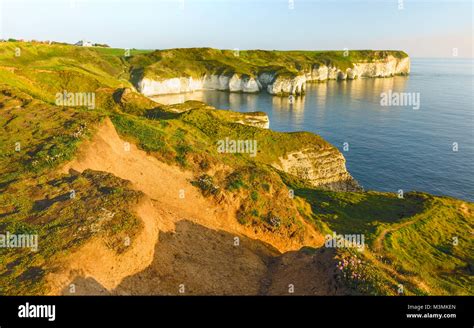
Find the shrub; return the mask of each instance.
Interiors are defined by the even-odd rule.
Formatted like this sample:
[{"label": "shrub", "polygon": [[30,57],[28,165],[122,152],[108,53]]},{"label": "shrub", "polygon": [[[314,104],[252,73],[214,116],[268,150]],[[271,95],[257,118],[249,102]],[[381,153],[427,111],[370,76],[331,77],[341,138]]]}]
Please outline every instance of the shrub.
[{"label": "shrub", "polygon": [[242,175],[238,172],[233,172],[235,173],[230,174],[228,178],[227,179],[227,187],[226,189],[230,191],[237,191],[242,188],[248,186],[244,183]]},{"label": "shrub", "polygon": [[253,201],[257,201],[258,199],[258,194],[255,190],[251,192],[251,198]]},{"label": "shrub", "polygon": [[214,195],[214,196],[219,194],[220,190],[219,186],[217,186],[214,182],[212,177],[206,174],[200,176],[197,180],[191,182],[191,184],[199,188],[203,194],[203,195],[207,196]]}]

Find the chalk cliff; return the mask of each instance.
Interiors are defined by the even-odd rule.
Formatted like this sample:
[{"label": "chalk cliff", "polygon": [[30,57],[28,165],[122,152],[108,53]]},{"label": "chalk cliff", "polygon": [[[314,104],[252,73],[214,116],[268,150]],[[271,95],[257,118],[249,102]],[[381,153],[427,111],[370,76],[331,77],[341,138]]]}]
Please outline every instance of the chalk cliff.
[{"label": "chalk cliff", "polygon": [[159,79],[143,78],[138,83],[138,89],[143,95],[150,96],[165,94],[173,94],[197,91],[200,90],[218,90],[234,92],[254,93],[260,91],[262,86],[257,78],[235,74],[231,75],[233,76],[222,75],[207,74],[200,78],[186,77],[180,77],[164,79]]},{"label": "chalk cliff", "polygon": [[280,157],[278,162],[272,164],[273,167],[298,177],[309,182],[314,186],[319,188],[337,191],[361,191],[362,189],[356,180],[350,174],[346,169],[344,156],[334,147],[328,144],[327,147],[315,148],[307,148],[297,151],[289,152],[284,156]]},{"label": "chalk cliff", "polygon": [[410,73],[410,61],[409,57],[399,59],[389,55],[387,58],[371,62],[355,62],[352,68],[340,69],[334,66],[318,65],[314,65],[310,70],[305,72],[305,77],[308,82],[313,81],[340,80],[362,78],[385,77],[390,77],[398,75],[406,75]]},{"label": "chalk cliff", "polygon": [[273,95],[299,95],[304,94],[307,82],[320,82],[330,80],[350,80],[360,78],[391,77],[397,75],[405,75],[410,73],[410,57],[397,57],[389,55],[382,58],[355,61],[351,63],[350,67],[344,67],[340,64],[328,64],[314,63],[309,65],[299,65],[299,69],[290,71],[281,71],[281,67],[272,69],[256,67],[253,75],[224,72],[219,74],[215,72],[205,72],[198,76],[183,76],[187,73],[176,71],[176,76],[163,78],[158,75],[142,76],[137,83],[137,89],[146,96],[153,96],[167,94],[174,94],[190,92],[201,90],[220,90],[233,92],[254,93],[264,90]]}]

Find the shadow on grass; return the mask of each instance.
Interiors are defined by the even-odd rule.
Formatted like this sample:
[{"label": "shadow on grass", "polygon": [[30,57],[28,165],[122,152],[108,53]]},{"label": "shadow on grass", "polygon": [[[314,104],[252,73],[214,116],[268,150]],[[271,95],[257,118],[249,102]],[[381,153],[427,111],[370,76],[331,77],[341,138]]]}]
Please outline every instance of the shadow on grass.
[{"label": "shadow on grass", "polygon": [[71,199],[69,193],[65,193],[65,194],[60,195],[50,199],[48,198],[47,198],[40,200],[35,201],[34,205],[33,206],[33,211],[42,211],[48,208],[54,204],[54,203],[59,202],[65,201]]},{"label": "shadow on grass", "polygon": [[412,216],[423,211],[424,196],[416,193],[407,193],[404,198],[400,199],[396,194],[373,192],[335,192],[305,188],[295,189],[295,195],[299,196],[307,200],[310,204],[315,217],[323,222],[333,231],[343,234],[364,234],[366,239],[370,240],[377,228],[378,224],[389,223],[395,223]]},{"label": "shadow on grass", "polygon": [[146,110],[145,114],[144,115],[147,119],[156,120],[162,120],[175,119],[181,114],[179,113],[175,113],[167,111],[164,110],[158,107],[157,108]]}]

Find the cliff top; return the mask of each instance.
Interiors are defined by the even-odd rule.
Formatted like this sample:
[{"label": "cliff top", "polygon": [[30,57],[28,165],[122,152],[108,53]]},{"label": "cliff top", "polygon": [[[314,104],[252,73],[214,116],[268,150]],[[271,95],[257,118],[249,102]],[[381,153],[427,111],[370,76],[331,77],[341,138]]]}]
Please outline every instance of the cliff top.
[{"label": "cliff top", "polygon": [[264,72],[269,72],[291,76],[297,75],[302,70],[323,65],[336,67],[342,70],[353,67],[354,63],[380,61],[389,57],[402,58],[409,57],[404,51],[372,50],[328,51],[313,51],[245,50],[240,51],[234,50],[221,50],[210,48],[176,48],[178,49],[157,50],[153,52],[140,54],[131,58],[130,62],[134,68],[136,73],[152,77],[166,78],[180,76],[187,76],[198,77],[210,72],[217,74],[231,75],[235,73],[251,76],[255,76]]}]

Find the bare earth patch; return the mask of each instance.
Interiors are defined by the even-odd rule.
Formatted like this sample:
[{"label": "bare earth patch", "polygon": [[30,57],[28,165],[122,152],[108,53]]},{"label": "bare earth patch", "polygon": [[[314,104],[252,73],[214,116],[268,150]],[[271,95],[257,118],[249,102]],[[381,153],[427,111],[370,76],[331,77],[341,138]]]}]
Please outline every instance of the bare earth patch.
[{"label": "bare earth patch", "polygon": [[[323,256],[318,252],[310,254],[299,250],[304,246],[319,247],[323,241],[322,235],[309,225],[305,224],[307,232],[303,242],[248,228],[238,223],[235,215],[238,204],[216,204],[214,200],[204,197],[199,190],[191,185],[192,173],[161,162],[131,144],[127,145],[117,133],[111,121],[107,118],[91,141],[85,143],[81,148],[76,159],[63,167],[62,171],[67,172],[71,169],[81,172],[87,169],[109,172],[120,178],[131,181],[134,189],[144,192],[146,197],[136,210],[143,223],[143,230],[131,241],[130,248],[121,255],[108,248],[99,237],[86,245],[57,264],[54,272],[47,276],[52,294],[70,294],[69,284],[74,283],[77,294],[177,294],[183,291],[187,294],[289,294],[285,277],[295,282],[297,294],[335,294],[336,290],[331,283],[333,266],[327,254]],[[184,199],[180,196],[184,189]]]}]

